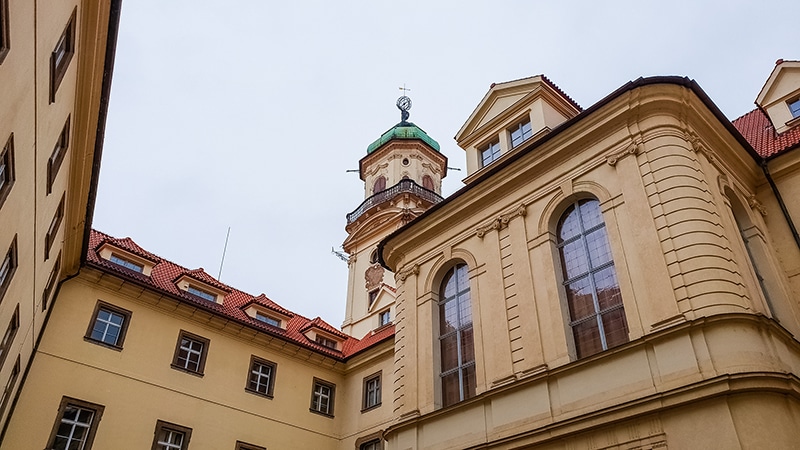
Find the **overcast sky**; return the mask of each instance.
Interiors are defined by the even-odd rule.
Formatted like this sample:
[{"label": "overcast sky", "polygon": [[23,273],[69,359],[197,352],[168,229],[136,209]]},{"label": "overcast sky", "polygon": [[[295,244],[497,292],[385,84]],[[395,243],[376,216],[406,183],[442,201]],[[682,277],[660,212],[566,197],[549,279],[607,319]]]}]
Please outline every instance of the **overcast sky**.
[{"label": "overcast sky", "polygon": [[[94,224],[95,228],[118,237],[130,236],[146,249],[189,268],[202,267],[217,276],[228,226],[231,230],[221,281],[249,293],[266,295],[284,307],[311,318],[319,316],[338,328],[344,318],[347,265],[330,253],[345,240],[345,216],[364,200],[363,186],[355,170],[368,145],[401,119],[394,104],[404,83],[413,101],[410,119],[440,143],[451,167],[465,168],[464,154],[452,138],[492,84],[543,73],[585,108],[628,81],[647,75],[681,75],[695,79],[730,120],[747,113],[778,58],[800,59],[798,37],[799,1],[548,2],[534,1],[277,1],[124,0]],[[466,172],[450,171],[443,188],[446,196],[459,188]]]}]

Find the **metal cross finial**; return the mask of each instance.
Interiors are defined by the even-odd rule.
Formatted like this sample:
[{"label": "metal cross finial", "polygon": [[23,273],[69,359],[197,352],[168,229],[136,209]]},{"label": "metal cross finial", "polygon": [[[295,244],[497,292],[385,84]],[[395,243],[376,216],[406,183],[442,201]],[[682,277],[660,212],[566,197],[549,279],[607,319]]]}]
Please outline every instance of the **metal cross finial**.
[{"label": "metal cross finial", "polygon": [[407,94],[406,93],[406,91],[410,92],[411,90],[410,88],[406,88],[405,85],[406,87],[405,82],[402,87],[398,88],[402,91],[403,91],[403,95]]}]

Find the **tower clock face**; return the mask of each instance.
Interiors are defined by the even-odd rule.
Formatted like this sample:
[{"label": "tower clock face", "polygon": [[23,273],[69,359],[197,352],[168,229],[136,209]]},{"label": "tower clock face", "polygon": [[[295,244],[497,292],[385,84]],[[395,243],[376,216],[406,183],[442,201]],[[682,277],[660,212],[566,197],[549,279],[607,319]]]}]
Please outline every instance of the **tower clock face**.
[{"label": "tower clock face", "polygon": [[402,110],[404,111],[408,111],[411,107],[411,100],[409,97],[405,96],[401,96],[397,101],[397,107]]}]

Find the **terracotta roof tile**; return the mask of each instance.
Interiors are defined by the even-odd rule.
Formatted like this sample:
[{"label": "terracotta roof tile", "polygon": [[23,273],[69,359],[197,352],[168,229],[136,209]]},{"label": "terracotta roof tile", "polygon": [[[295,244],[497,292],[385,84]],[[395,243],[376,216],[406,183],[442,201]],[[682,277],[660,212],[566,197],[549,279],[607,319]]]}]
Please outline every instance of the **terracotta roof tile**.
[{"label": "terracotta roof tile", "polygon": [[[300,346],[339,360],[344,360],[354,354],[365,350],[378,343],[390,338],[394,335],[394,327],[383,327],[360,340],[342,332],[318,317],[312,320],[287,310],[262,294],[257,297],[223,284],[201,269],[190,270],[160,257],[141,248],[130,238],[119,239],[92,229],[87,256],[87,263],[98,269],[150,288],[170,296],[179,301],[185,302]],[[145,275],[123,267],[101,258],[97,251],[105,242],[146,258],[155,264],[149,277]],[[174,282],[182,276],[188,276],[220,288],[227,293],[221,304],[205,300],[180,290]],[[285,330],[267,324],[249,316],[244,312],[243,307],[254,302],[289,317]],[[301,333],[313,325],[343,339],[342,351],[331,349],[311,341]]]},{"label": "terracotta roof tile", "polygon": [[755,149],[758,154],[764,158],[769,158],[800,146],[800,126],[796,126],[780,134],[776,133],[775,128],[763,110],[756,109],[732,121],[733,124],[742,135],[751,145]]}]

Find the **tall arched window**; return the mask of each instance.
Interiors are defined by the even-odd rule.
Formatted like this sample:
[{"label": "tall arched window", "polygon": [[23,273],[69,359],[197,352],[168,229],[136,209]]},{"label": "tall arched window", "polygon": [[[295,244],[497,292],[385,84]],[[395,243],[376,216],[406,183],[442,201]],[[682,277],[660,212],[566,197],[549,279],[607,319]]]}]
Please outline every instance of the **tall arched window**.
[{"label": "tall arched window", "polygon": [[575,202],[567,209],[559,221],[557,230],[558,244],[572,332],[578,358],[589,356],[628,341],[628,328],[607,235],[598,199],[584,199]]},{"label": "tall arched window", "polygon": [[376,194],[386,189],[386,178],[383,176],[379,176],[375,181],[373,187],[373,194]]},{"label": "tall arched window", "polygon": [[450,270],[444,277],[441,287],[439,306],[439,333],[441,360],[442,406],[448,406],[474,396],[476,388],[474,344],[468,271],[467,264],[459,264]]},{"label": "tall arched window", "polygon": [[435,189],[434,184],[432,178],[428,175],[424,175],[422,179],[422,183],[424,188],[432,191]]}]

